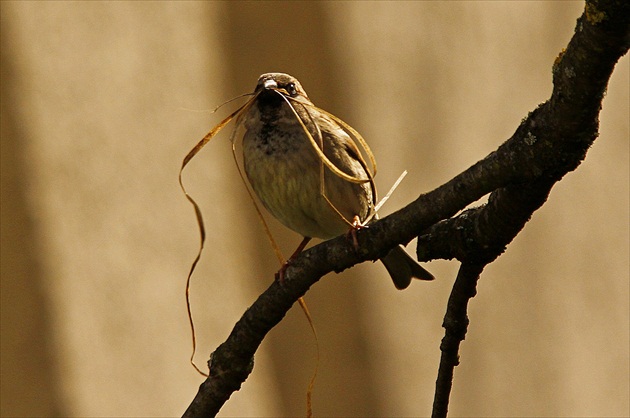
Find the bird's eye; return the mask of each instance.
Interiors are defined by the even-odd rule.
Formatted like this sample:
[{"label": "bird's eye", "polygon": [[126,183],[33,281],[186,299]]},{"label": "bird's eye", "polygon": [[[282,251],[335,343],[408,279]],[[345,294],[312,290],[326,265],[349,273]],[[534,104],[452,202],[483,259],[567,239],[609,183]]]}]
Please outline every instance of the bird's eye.
[{"label": "bird's eye", "polygon": [[296,87],[294,83],[290,83],[286,85],[286,90],[292,97],[297,95],[297,91]]}]

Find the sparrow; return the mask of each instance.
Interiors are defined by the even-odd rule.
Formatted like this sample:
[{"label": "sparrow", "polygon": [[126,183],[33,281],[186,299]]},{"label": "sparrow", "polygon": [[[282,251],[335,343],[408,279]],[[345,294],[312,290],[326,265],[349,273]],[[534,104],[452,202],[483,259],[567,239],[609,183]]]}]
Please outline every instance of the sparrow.
[{"label": "sparrow", "polygon": [[[365,225],[373,214],[376,201],[376,191],[371,172],[352,138],[332,116],[313,105],[302,86],[296,78],[284,73],[266,73],[259,77],[254,91],[255,99],[237,122],[244,127],[243,142],[243,157],[245,173],[254,192],[267,210],[285,226],[302,235],[304,239],[290,260],[302,251],[311,238],[329,239]],[[397,289],[406,289],[410,284],[412,279],[433,280],[433,276],[406,253],[402,246],[397,246],[381,259]]]}]

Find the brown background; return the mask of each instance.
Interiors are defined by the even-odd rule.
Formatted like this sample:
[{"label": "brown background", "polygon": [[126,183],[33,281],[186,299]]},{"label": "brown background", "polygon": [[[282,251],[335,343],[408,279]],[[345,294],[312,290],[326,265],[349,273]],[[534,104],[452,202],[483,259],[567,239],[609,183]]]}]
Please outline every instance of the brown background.
[{"label": "brown background", "polygon": [[[405,168],[410,173],[383,210],[388,213],[446,181],[492,151],[515,130],[521,119],[551,94],[551,63],[570,39],[582,2],[261,3],[1,2],[2,125],[2,415],[167,416],[182,414],[202,379],[189,367],[190,339],[184,304],[184,278],[199,241],[192,209],[177,187],[177,172],[184,155],[229,109],[208,112],[225,100],[253,89],[259,73],[282,70],[298,77],[315,103],[346,120],[365,136],[379,160],[379,187],[384,193]],[[456,416],[620,416],[629,415],[629,89],[627,56],[616,67],[601,114],[601,134],[583,164],[555,187],[548,201],[498,261],[485,271],[470,309],[471,324],[456,373],[450,412]],[[306,295],[319,333],[321,364],[313,401],[316,415],[428,415],[438,363],[444,306],[458,265],[454,262],[436,261],[427,266],[439,279],[396,292],[381,265],[368,263],[322,280]],[[232,163],[226,135],[209,144],[184,174],[184,180],[203,208],[209,233],[208,244],[192,286],[193,308],[198,327],[199,365],[223,341],[242,312],[269,283],[277,265]],[[221,411],[223,415],[303,415],[305,389],[314,366],[315,344],[302,314],[296,307],[262,344],[252,376]],[[273,230],[287,254],[300,238],[273,222]]]}]

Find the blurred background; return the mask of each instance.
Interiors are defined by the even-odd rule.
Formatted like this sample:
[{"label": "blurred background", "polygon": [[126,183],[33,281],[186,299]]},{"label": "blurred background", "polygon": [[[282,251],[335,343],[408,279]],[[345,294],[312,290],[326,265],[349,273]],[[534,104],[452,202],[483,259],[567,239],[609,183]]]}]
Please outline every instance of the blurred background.
[{"label": "blurred background", "polygon": [[[363,134],[380,162],[377,182],[383,195],[405,168],[409,174],[382,211],[388,214],[468,168],[512,135],[523,117],[551,95],[551,64],[570,39],[583,2],[13,2],[1,2],[2,288],[2,416],[175,416],[183,413],[203,379],[188,365],[191,343],[184,298],[185,278],[200,240],[192,208],[178,188],[177,175],[184,155],[237,104],[210,111],[235,95],[252,91],[261,72],[280,71],[297,76],[315,104],[339,116]],[[601,113],[601,134],[582,165],[554,188],[551,197],[501,257],[485,270],[470,306],[470,328],[461,350],[461,365],[456,369],[450,412],[455,416],[627,416],[629,412],[629,61],[627,56],[616,66]],[[458,267],[457,262],[435,261],[426,266],[439,279],[397,292],[382,265],[368,263],[319,281],[306,296],[319,336],[321,359],[313,400],[315,415],[356,416],[418,416],[430,414],[446,301]],[[210,353],[224,340],[241,314],[270,283],[278,265],[233,164],[227,133],[209,143],[184,172],[184,182],[203,210],[209,237],[190,291],[198,335],[197,363],[203,367]],[[221,411],[222,416],[304,415],[306,389],[315,365],[315,343],[303,314],[296,306],[261,345],[252,375]],[[285,253],[290,253],[302,238],[270,220]]]}]

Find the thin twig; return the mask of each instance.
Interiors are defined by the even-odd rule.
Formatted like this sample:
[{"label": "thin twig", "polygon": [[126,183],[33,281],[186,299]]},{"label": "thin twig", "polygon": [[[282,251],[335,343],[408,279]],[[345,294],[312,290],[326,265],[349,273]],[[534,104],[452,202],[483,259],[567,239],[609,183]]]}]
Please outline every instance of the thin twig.
[{"label": "thin twig", "polygon": [[432,418],[443,418],[447,416],[450,395],[452,384],[454,369],[459,363],[459,350],[460,342],[464,340],[468,325],[467,308],[468,302],[476,293],[476,286],[479,276],[485,265],[463,263],[460,268],[449,299],[443,325],[446,330],[446,334],[440,346],[442,352],[437,381],[432,414]]}]

